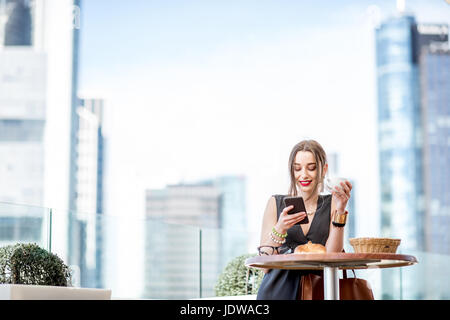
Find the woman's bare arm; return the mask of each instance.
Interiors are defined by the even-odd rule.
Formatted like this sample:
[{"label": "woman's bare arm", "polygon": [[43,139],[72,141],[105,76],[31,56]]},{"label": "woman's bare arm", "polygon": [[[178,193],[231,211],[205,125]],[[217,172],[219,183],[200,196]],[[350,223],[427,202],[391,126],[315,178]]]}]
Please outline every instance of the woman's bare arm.
[{"label": "woman's bare arm", "polygon": [[335,206],[332,200],[331,206],[329,235],[326,244],[326,251],[329,252],[342,252],[343,248],[344,231],[344,227],[335,227],[332,223],[334,217],[335,211]]},{"label": "woman's bare arm", "polygon": [[339,186],[335,187],[334,191],[332,193],[331,209],[330,218],[330,227],[329,236],[327,240],[326,245],[327,252],[342,252],[343,248],[344,231],[344,227],[337,227],[332,224],[333,219],[336,212],[340,213],[344,213],[347,203],[350,198],[351,194],[352,186],[350,182],[346,180],[345,182],[341,182]]},{"label": "woman's bare arm", "polygon": [[276,201],[274,197],[272,195],[268,201],[264,212],[262,228],[261,232],[260,245],[277,246],[277,244],[274,244],[269,235],[272,231],[272,227],[276,225],[277,221],[277,214]]}]

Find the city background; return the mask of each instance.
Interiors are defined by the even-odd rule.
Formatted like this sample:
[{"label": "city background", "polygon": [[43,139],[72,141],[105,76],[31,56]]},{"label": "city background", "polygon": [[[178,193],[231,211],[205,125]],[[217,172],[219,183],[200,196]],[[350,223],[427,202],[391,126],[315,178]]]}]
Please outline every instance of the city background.
[{"label": "city background", "polygon": [[[449,258],[450,248],[449,170],[450,126],[450,59],[448,33],[450,6],[446,1],[325,1],[307,4],[296,1],[216,1],[0,0],[0,214],[0,244],[35,240],[59,255],[74,269],[76,286],[111,288],[117,298],[185,298],[214,295],[214,284],[227,262],[241,253],[256,253],[264,209],[271,194],[286,194],[289,184],[287,164],[290,149],[302,139],[317,139],[327,153],[331,175],[345,177],[353,183],[345,245],[346,251],[352,251],[347,238],[373,236],[402,238],[400,252],[424,254],[421,266],[402,276],[402,284],[411,298],[450,298],[450,283],[439,291],[417,276]],[[368,271],[365,275],[372,283],[378,298],[397,299],[398,271]]]}]

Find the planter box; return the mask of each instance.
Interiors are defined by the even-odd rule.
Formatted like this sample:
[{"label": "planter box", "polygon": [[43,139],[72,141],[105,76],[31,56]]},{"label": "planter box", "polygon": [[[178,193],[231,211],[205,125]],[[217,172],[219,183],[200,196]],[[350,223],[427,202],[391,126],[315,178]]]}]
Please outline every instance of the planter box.
[{"label": "planter box", "polygon": [[30,285],[0,284],[0,300],[111,300],[111,290],[107,289],[94,289],[88,288],[66,287],[50,286]]}]

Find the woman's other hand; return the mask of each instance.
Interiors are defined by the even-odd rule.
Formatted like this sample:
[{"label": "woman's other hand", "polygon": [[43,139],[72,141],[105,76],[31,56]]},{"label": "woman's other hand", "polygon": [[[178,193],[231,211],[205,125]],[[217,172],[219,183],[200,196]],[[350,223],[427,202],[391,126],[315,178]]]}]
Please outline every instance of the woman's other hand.
[{"label": "woman's other hand", "polygon": [[350,192],[352,188],[352,184],[348,181],[346,180],[345,182],[341,182],[339,187],[337,185],[332,193],[333,200],[336,205],[336,210],[339,212],[344,212],[347,205],[347,203],[350,198]]}]

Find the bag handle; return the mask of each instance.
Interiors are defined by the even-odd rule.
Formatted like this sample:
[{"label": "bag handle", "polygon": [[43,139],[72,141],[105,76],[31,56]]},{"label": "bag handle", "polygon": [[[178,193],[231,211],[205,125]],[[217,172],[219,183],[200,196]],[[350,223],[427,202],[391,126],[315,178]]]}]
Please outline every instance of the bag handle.
[{"label": "bag handle", "polygon": [[[347,269],[343,269],[342,272],[343,270],[343,278],[346,279],[347,279]],[[354,278],[356,278],[355,270],[353,269],[349,269],[353,272]]]},{"label": "bag handle", "polygon": [[[347,269],[343,269],[342,272],[343,270],[343,278],[346,279],[347,279]],[[356,277],[356,275],[354,269],[351,269],[353,273],[354,277],[355,279]],[[345,251],[343,248],[342,252],[345,253]]]}]

